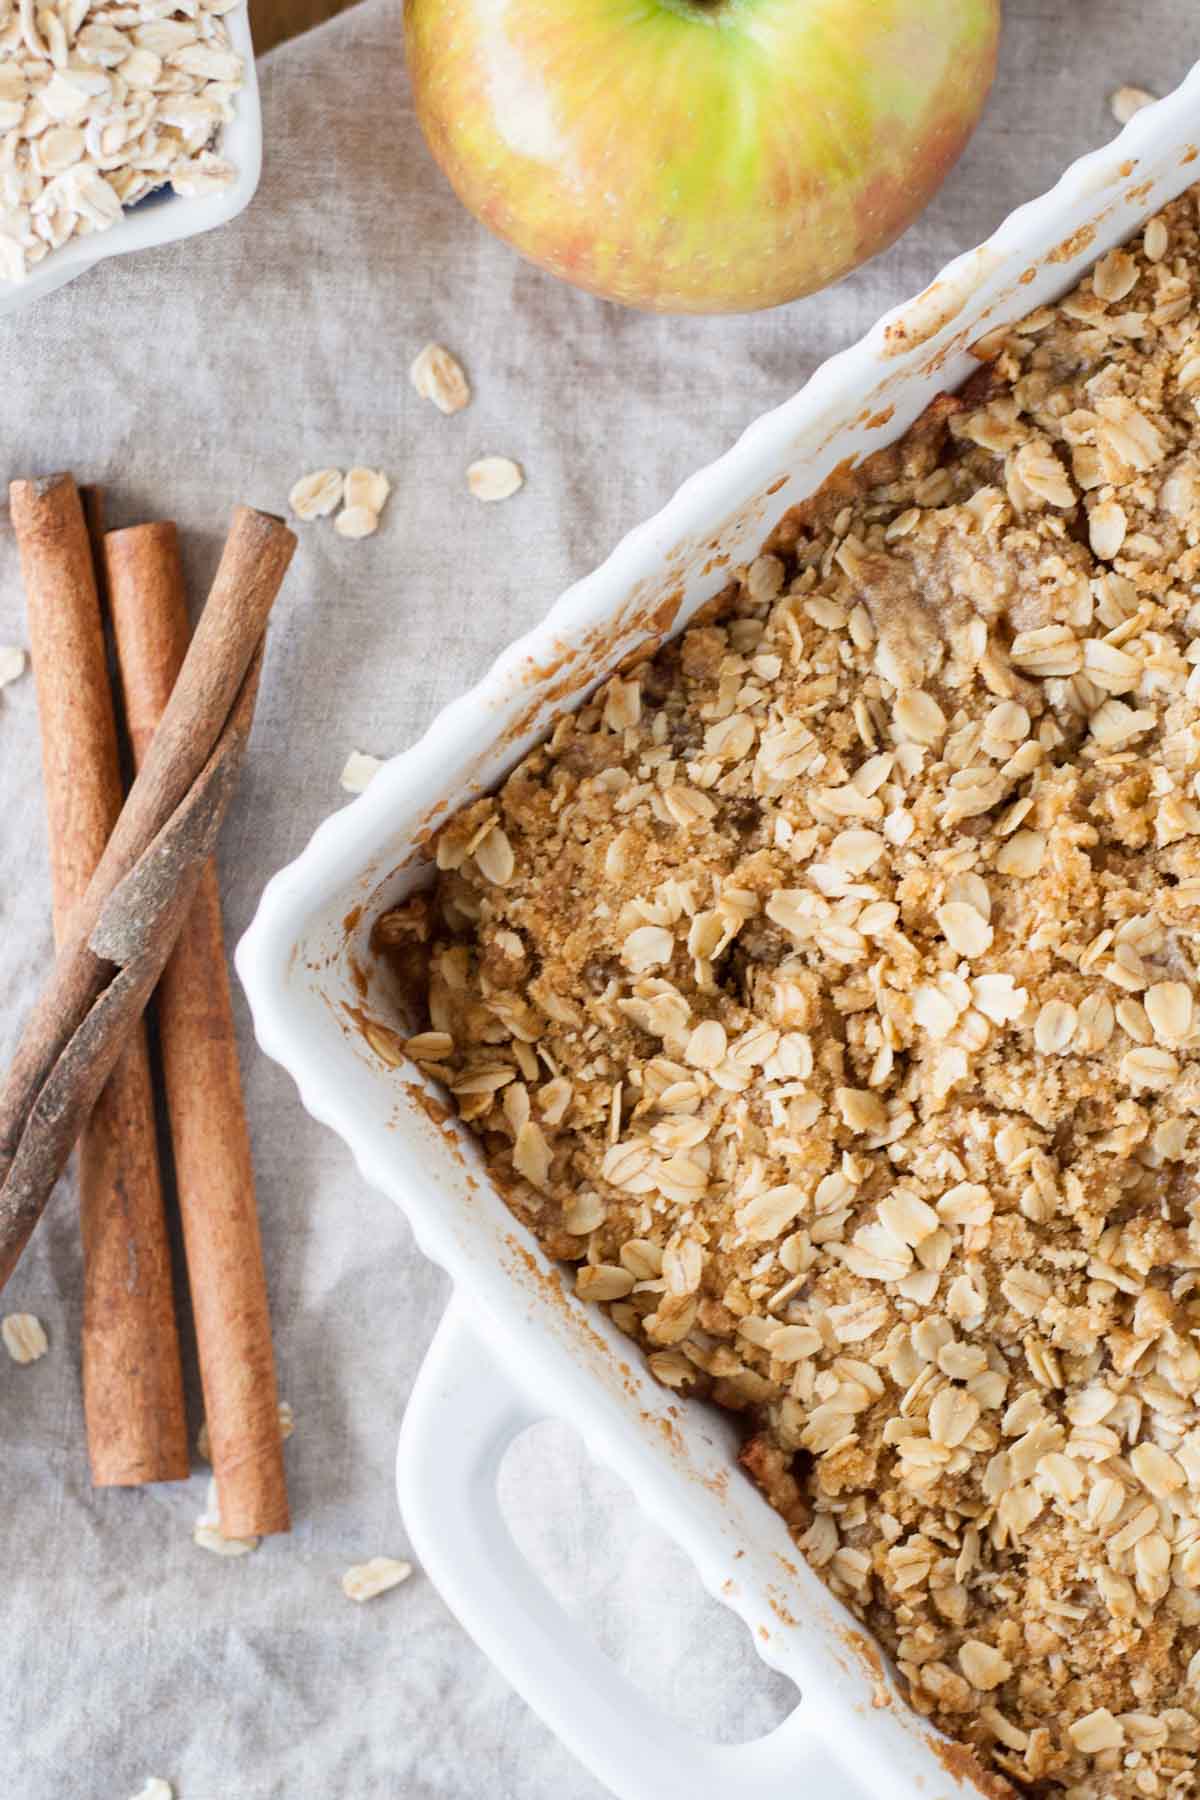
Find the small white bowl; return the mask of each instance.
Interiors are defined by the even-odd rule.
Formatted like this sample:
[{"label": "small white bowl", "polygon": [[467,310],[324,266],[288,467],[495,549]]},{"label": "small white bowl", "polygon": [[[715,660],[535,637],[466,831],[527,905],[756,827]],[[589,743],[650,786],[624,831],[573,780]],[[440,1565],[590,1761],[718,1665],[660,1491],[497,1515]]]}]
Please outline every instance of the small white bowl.
[{"label": "small white bowl", "polygon": [[247,6],[243,4],[225,17],[231,46],[244,60],[243,85],[236,95],[234,119],[222,128],[216,150],[237,169],[233,184],[213,194],[191,197],[177,196],[169,186],[151,193],[129,210],[108,230],[73,238],[46,256],[21,282],[0,282],[0,318],[6,317],[79,276],[106,258],[194,236],[230,221],[246,207],[259,185],[262,157],[261,106]]}]

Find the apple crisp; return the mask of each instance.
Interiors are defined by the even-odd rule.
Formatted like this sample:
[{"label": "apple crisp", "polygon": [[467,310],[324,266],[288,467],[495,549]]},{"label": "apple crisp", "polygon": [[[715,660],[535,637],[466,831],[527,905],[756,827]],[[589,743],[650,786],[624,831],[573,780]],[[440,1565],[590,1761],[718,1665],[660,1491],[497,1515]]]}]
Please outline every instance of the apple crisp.
[{"label": "apple crisp", "polygon": [[744,1464],[781,1511],[810,1562],[891,1653],[914,1704],[1023,1791],[1092,1800],[1194,1795],[1200,1751],[1200,1016],[1195,949],[1200,893],[1200,200],[1189,192],[1069,294],[979,347],[986,364],[962,394],[940,400],[907,436],[791,513],[741,579],[659,652],[611,680],[487,797],[452,819],[437,839],[438,886],[386,917],[385,940],[426,940],[429,1026],[408,1047],[446,1083],[516,1213],[642,1347],[659,1381],[745,1415]]}]

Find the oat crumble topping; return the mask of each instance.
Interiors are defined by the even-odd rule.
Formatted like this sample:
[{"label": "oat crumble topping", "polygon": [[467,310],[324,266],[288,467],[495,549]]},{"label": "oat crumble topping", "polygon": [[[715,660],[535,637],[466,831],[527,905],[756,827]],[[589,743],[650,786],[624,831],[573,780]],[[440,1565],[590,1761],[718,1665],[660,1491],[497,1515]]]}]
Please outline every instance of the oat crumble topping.
[{"label": "oat crumble topping", "polygon": [[792,512],[741,580],[653,658],[626,669],[438,838],[438,887],[385,917],[379,937],[428,955],[428,1024],[407,1051],[447,1084],[517,1214],[642,1347],[658,1380],[746,1415],[745,1465],[783,1514],[808,1559],[892,1654],[914,1704],[1024,1791],[1097,1800],[1194,1795],[1200,1746],[1200,1205],[1200,1024],[1195,946],[1200,904],[1200,189],[1171,204],[1130,247],[1109,253],[1071,295],[983,345],[990,362],[962,394],[940,400],[908,436]]}]

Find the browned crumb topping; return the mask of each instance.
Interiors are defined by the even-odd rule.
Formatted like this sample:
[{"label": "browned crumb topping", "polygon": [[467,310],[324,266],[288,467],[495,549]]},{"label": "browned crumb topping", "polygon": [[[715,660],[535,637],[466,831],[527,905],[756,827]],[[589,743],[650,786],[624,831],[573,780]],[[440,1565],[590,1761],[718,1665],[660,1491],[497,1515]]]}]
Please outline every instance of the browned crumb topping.
[{"label": "browned crumb topping", "polygon": [[892,1653],[915,1705],[1021,1785],[1082,1800],[1193,1795],[1200,1747],[1200,1252],[1196,929],[1200,919],[1200,207],[1193,191],[1101,262],[1072,295],[989,344],[990,372],[861,472],[796,510],[732,592],[657,656],[611,681],[505,782],[441,832],[430,928],[429,1028],[408,1048],[445,1079],[518,1214],[641,1345],[658,1380],[746,1413],[753,1433],[743,1460],[788,1519],[806,1556]]}]

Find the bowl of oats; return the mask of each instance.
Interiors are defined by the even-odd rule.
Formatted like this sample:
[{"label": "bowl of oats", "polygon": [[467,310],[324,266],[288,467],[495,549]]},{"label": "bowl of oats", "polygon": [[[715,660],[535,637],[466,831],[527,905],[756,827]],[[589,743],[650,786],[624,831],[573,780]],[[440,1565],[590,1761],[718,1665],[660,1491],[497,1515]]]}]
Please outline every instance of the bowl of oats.
[{"label": "bowl of oats", "polygon": [[[824,369],[581,583],[270,884],[237,959],[261,1040],[455,1281],[455,1297],[406,1413],[398,1460],[399,1494],[414,1552],[471,1634],[582,1761],[624,1800],[702,1795],[1183,1800],[1200,1782],[1200,213],[1200,70]],[[660,1719],[552,1602],[510,1541],[494,1491],[504,1446],[543,1415],[571,1419],[801,1691],[791,1718],[756,1744],[703,1745]]]},{"label": "bowl of oats", "polygon": [[244,0],[204,0],[181,8],[165,0],[60,0],[43,7],[5,0],[0,15],[0,317],[63,285],[103,259],[192,236],[229,221],[247,205],[257,187],[261,166],[261,115],[249,23]]}]

